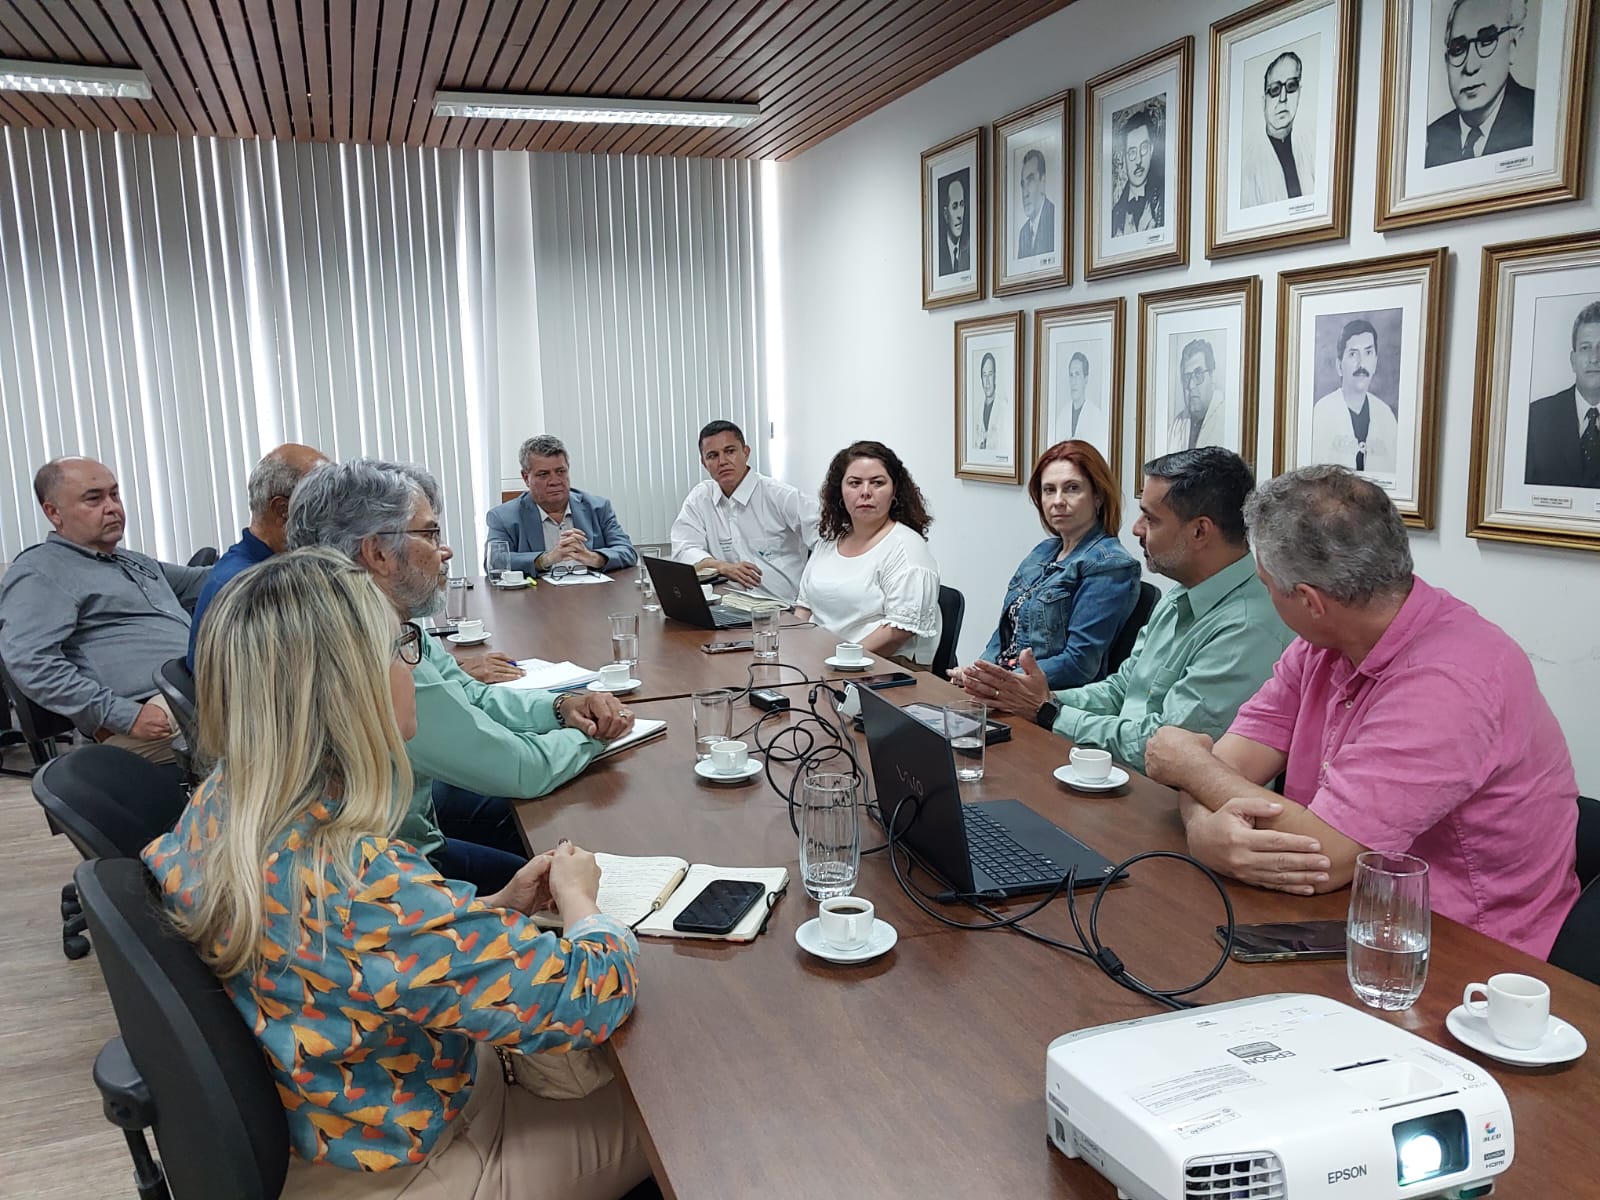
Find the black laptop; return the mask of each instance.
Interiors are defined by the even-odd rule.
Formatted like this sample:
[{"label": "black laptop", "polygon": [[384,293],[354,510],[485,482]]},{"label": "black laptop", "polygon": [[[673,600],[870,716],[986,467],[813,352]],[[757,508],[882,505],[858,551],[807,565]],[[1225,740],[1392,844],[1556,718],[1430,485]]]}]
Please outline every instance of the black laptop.
[{"label": "black laptop", "polygon": [[945,737],[868,688],[857,688],[882,822],[886,830],[894,820],[893,838],[948,883],[955,894],[966,897],[1010,897],[1051,891],[1071,867],[1076,865],[1075,887],[1098,886],[1114,873],[1114,865],[1016,799],[961,803],[952,750]]},{"label": "black laptop", "polygon": [[662,608],[668,617],[701,629],[716,629],[751,626],[750,614],[711,606],[705,597],[693,566],[650,556],[642,556],[661,602]]}]

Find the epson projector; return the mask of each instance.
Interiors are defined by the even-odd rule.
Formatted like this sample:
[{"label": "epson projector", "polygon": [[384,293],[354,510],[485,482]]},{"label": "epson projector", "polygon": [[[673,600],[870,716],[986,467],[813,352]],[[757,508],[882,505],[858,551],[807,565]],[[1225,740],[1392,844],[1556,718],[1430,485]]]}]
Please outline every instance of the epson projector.
[{"label": "epson projector", "polygon": [[1493,1192],[1493,1179],[1512,1163],[1514,1147],[1511,1114],[1502,1090],[1482,1067],[1367,1013],[1319,995],[1275,994],[1087,1029],[1056,1038],[1048,1048],[1046,1075],[1048,1137],[1068,1157],[1081,1158],[1109,1180],[1123,1200],[1372,1200],[1443,1196],[1466,1200]]}]

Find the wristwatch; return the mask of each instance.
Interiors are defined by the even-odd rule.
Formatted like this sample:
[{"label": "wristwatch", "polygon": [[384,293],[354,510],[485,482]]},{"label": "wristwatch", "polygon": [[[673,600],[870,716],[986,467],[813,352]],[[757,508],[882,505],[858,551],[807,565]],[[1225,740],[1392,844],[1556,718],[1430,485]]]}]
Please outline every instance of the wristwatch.
[{"label": "wristwatch", "polygon": [[1040,706],[1035,715],[1035,721],[1038,725],[1047,730],[1052,730],[1057,719],[1063,707],[1061,703],[1052,696]]},{"label": "wristwatch", "polygon": [[569,728],[566,724],[563,713],[563,706],[564,702],[571,698],[572,693],[563,693],[555,699],[553,706],[553,713],[557,726],[561,728]]}]

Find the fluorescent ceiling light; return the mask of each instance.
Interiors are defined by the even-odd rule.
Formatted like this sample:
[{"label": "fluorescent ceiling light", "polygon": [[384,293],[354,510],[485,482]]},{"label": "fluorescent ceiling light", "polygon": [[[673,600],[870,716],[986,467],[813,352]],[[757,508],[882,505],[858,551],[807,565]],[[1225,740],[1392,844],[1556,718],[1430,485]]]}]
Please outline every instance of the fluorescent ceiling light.
[{"label": "fluorescent ceiling light", "polygon": [[712,127],[743,127],[751,124],[760,117],[760,105],[658,100],[635,100],[583,97],[536,96],[489,93],[438,92],[434,104],[435,116],[609,124],[632,124]]},{"label": "fluorescent ceiling light", "polygon": [[112,99],[151,99],[152,93],[148,77],[142,70],[0,59],[0,90],[87,96]]}]

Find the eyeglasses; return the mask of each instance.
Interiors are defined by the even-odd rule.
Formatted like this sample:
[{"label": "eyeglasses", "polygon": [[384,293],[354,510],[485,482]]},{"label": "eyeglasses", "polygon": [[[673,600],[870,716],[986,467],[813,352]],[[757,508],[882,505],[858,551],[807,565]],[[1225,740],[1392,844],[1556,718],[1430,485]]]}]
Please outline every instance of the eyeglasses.
[{"label": "eyeglasses", "polygon": [[1502,27],[1488,26],[1481,27],[1473,37],[1459,35],[1449,38],[1445,43],[1445,56],[1451,66],[1461,66],[1465,61],[1469,44],[1475,47],[1478,59],[1486,59],[1496,51],[1501,35],[1521,27],[1513,23]]},{"label": "eyeglasses", "polygon": [[408,665],[415,666],[421,662],[423,647],[423,630],[414,622],[408,621],[402,623],[394,645],[395,656]]},{"label": "eyeglasses", "polygon": [[1151,157],[1154,151],[1154,142],[1146,140],[1135,145],[1127,145],[1126,150],[1127,157],[1143,159]]},{"label": "eyeglasses", "polygon": [[1270,98],[1276,100],[1282,95],[1296,95],[1300,89],[1301,82],[1299,77],[1294,77],[1284,81],[1267,84],[1265,88],[1265,94]]},{"label": "eyeglasses", "polygon": [[1203,367],[1199,367],[1189,372],[1180,374],[1180,379],[1186,387],[1200,385],[1211,373],[1211,369]]},{"label": "eyeglasses", "polygon": [[442,529],[436,526],[419,529],[406,529],[377,531],[378,534],[395,536],[408,535],[424,538],[437,548],[441,545]]}]

